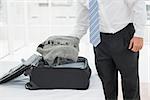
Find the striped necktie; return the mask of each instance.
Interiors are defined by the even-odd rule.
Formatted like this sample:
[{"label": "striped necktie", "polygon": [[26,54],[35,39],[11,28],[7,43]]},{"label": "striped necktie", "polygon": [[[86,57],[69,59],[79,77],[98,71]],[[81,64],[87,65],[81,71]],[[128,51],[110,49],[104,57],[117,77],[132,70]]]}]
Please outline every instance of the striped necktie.
[{"label": "striped necktie", "polygon": [[90,41],[93,45],[95,47],[101,42],[100,33],[99,25],[100,27],[99,23],[100,25],[99,20],[100,22],[99,17],[99,11],[98,13],[99,9],[98,1],[96,0],[89,0],[89,21],[90,35]]}]

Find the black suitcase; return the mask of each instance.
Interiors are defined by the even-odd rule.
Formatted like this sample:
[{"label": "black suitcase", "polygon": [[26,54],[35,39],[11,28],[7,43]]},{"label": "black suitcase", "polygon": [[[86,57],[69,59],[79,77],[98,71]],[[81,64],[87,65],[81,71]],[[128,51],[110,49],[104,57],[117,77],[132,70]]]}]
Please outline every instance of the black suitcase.
[{"label": "black suitcase", "polygon": [[[83,90],[88,89],[90,81],[91,71],[90,67],[89,67],[87,59],[83,57],[79,57],[77,63],[74,64],[77,65],[77,66],[72,67],[72,64],[68,64],[70,65],[64,67],[60,66],[53,68],[55,67],[50,67],[46,64],[45,64],[41,61],[37,67],[33,67],[33,68],[30,74],[30,82],[25,85],[26,89],[32,90],[43,89],[76,89]],[[79,65],[81,66],[79,68],[78,64]]]},{"label": "black suitcase", "polygon": [[[78,62],[77,60],[76,66],[72,67],[73,63],[71,64],[67,64],[69,65],[64,67],[59,66],[56,68],[54,68],[47,65],[49,64],[44,63],[44,61],[40,56],[34,55],[28,59],[26,63],[18,65],[18,66],[12,69],[7,73],[0,78],[0,84],[3,84],[10,81],[19,76],[23,74],[23,73],[28,74],[29,74],[30,78],[29,82],[25,85],[26,89],[32,90],[43,89],[78,89],[83,90],[88,89],[90,80],[89,81],[91,74],[91,70],[88,64],[88,62],[86,58],[82,57],[78,57]],[[30,66],[30,64],[28,61],[33,62]],[[38,65],[35,64],[39,61]],[[37,66],[34,66],[35,65]]]}]

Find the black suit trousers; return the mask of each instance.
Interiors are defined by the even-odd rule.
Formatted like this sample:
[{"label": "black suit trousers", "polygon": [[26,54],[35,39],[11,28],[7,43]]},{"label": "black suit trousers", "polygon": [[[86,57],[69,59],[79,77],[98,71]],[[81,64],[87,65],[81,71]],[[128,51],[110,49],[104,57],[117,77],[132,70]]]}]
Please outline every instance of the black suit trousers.
[{"label": "black suit trousers", "polygon": [[101,33],[101,43],[96,47],[94,47],[95,59],[96,68],[99,76],[102,82],[105,96],[106,100],[117,100],[118,94],[118,71],[119,71],[121,75],[122,87],[123,96],[124,100],[140,100],[139,81],[138,66],[139,52],[136,52],[136,53],[128,49],[130,41],[133,36],[135,32],[135,31],[134,27],[132,23],[130,23],[123,29],[119,31],[114,34],[106,33]]}]

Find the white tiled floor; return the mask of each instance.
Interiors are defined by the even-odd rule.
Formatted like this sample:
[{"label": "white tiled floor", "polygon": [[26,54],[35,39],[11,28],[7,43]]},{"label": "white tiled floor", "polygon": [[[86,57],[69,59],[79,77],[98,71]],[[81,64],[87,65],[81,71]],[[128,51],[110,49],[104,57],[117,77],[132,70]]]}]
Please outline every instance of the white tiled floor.
[{"label": "white tiled floor", "polygon": [[24,85],[28,80],[28,78],[20,77],[17,79],[6,84],[2,85],[0,85],[0,99],[3,100],[79,100],[77,99],[84,100],[104,100],[103,92],[101,88],[102,88],[101,85],[100,81],[97,75],[92,75],[91,80],[90,88],[89,89],[84,91],[76,90],[46,90],[30,91],[25,89]]}]

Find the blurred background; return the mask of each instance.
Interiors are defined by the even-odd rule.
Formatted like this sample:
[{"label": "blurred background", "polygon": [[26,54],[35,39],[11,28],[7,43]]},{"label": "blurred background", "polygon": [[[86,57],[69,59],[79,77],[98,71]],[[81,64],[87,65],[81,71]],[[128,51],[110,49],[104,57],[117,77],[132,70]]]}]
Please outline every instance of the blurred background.
[{"label": "blurred background", "polygon": [[[52,35],[68,35],[73,31],[76,19],[76,14],[75,12],[77,0],[0,0],[0,75],[1,75],[15,65],[19,63],[21,58],[27,58],[36,52],[36,47],[47,38]],[[144,47],[141,52],[139,68],[141,82],[145,84],[150,84],[150,0],[145,0],[147,12],[147,22],[145,27],[144,46]],[[91,44],[89,44],[88,35],[87,33],[81,40],[80,47],[80,55],[83,56],[87,57],[94,73],[96,72],[94,65],[94,56]]]}]

